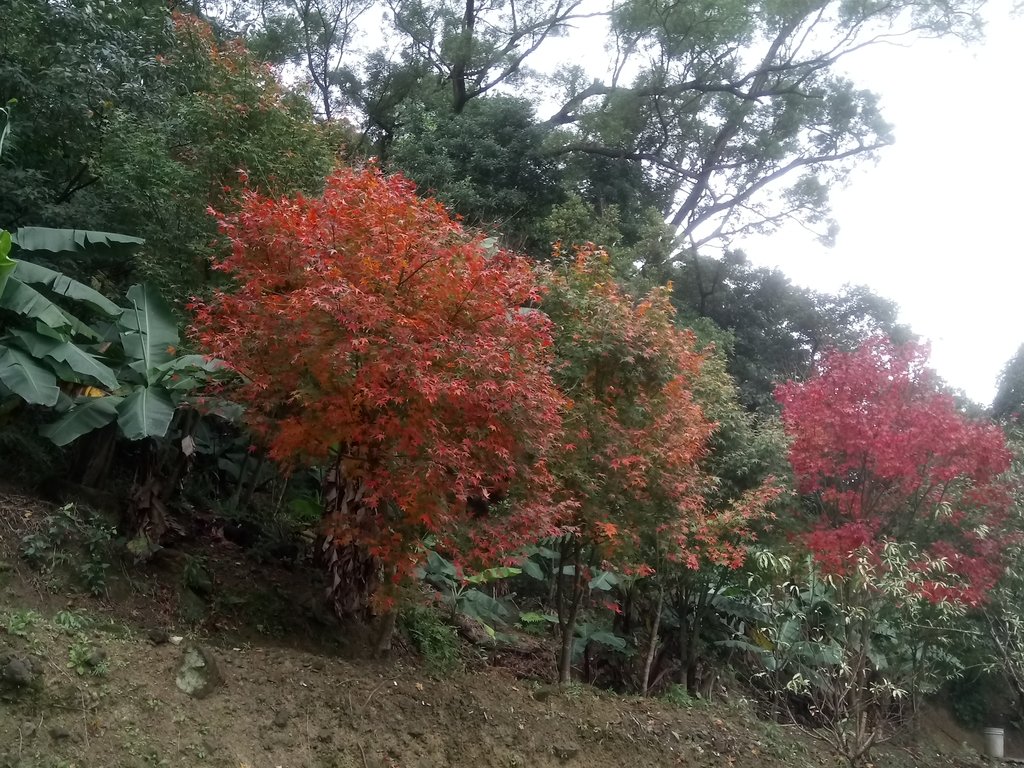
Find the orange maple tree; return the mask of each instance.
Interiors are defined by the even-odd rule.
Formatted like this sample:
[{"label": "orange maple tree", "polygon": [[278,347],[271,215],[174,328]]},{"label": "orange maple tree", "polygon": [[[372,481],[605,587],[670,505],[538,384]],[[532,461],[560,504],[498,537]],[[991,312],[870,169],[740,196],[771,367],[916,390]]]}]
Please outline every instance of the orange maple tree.
[{"label": "orange maple tree", "polygon": [[570,401],[565,418],[565,444],[552,465],[564,503],[566,535],[561,541],[559,576],[559,613],[563,644],[558,668],[562,682],[570,676],[574,626],[591,570],[598,565],[637,575],[652,575],[654,566],[696,569],[707,563],[736,567],[743,563],[752,520],[778,492],[761,488],[724,510],[709,509],[706,493],[713,482],[702,465],[715,424],[706,418],[693,392],[705,361],[692,332],[677,327],[669,288],[657,288],[642,297],[632,296],[615,281],[607,254],[591,244],[567,253],[557,246],[545,282],[547,289],[542,307],[555,323],[559,364],[554,377]]},{"label": "orange maple tree", "polygon": [[[398,584],[420,563],[426,536],[454,551],[491,560],[522,545],[525,537],[554,533],[556,508],[547,497],[547,456],[560,431],[562,399],[551,378],[552,352],[551,323],[543,314],[523,308],[541,298],[531,263],[465,231],[438,202],[416,196],[413,184],[400,176],[387,176],[372,168],[339,170],[329,178],[322,196],[273,199],[249,190],[236,214],[218,216],[230,249],[215,265],[233,279],[233,287],[196,306],[195,334],[207,351],[226,361],[242,376],[233,396],[245,405],[248,424],[282,464],[327,463],[326,509],[328,552],[337,606],[343,613],[363,609],[382,579]],[[500,524],[490,515],[473,515],[466,500],[483,499],[496,490],[516,501],[503,506]]]}]

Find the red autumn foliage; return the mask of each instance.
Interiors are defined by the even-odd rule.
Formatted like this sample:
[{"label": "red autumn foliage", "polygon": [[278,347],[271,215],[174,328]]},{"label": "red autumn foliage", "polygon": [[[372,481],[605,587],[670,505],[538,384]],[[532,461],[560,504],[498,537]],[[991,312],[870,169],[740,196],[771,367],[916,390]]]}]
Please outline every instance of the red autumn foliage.
[{"label": "red autumn foliage", "polygon": [[[412,182],[372,170],[340,170],[329,178],[323,196],[273,199],[251,191],[245,193],[238,213],[218,218],[231,250],[215,266],[233,279],[235,286],[196,306],[195,334],[206,350],[224,360],[244,378],[232,395],[245,405],[248,423],[282,464],[324,461],[340,450],[347,482],[361,485],[360,520],[332,519],[329,531],[339,546],[354,542],[391,569],[398,580],[415,568],[418,547],[428,533],[469,555],[491,558],[522,545],[524,537],[553,533],[555,509],[542,492],[548,476],[545,457],[559,431],[562,400],[551,379],[552,347],[550,322],[543,314],[519,310],[540,297],[531,264],[512,253],[490,250],[480,237],[469,236],[438,202],[417,197]],[[499,523],[473,518],[466,500],[497,488],[505,492],[529,486]]]},{"label": "red autumn foliage", "polygon": [[[990,535],[1004,518],[1010,503],[1009,492],[999,476],[1009,468],[1010,457],[1001,431],[993,425],[970,420],[958,410],[952,397],[939,391],[936,376],[926,367],[927,349],[914,344],[900,345],[875,337],[853,352],[835,352],[825,357],[815,376],[805,382],[789,382],[776,390],[786,429],[792,440],[790,458],[800,493],[816,497],[821,514],[817,527],[802,538],[826,573],[846,573],[858,551],[877,561],[886,540],[912,544],[922,553],[915,566],[925,577],[917,588],[927,599],[979,603],[1000,574],[1002,543]],[[945,569],[935,567],[939,559],[945,560]]]},{"label": "red autumn foliage", "polygon": [[650,572],[651,558],[664,558],[694,569],[707,562],[738,567],[744,559],[752,521],[779,492],[767,486],[745,496],[728,510],[709,510],[705,495],[712,481],[701,465],[716,425],[706,418],[694,396],[694,385],[701,375],[706,356],[696,349],[694,334],[677,326],[668,288],[657,288],[641,298],[632,297],[614,281],[607,254],[590,244],[568,254],[556,247],[547,281],[548,290],[543,307],[556,323],[556,346],[560,363],[556,376],[560,389],[573,399],[565,418],[566,445],[553,465],[572,515],[565,522],[614,566],[630,572]]}]

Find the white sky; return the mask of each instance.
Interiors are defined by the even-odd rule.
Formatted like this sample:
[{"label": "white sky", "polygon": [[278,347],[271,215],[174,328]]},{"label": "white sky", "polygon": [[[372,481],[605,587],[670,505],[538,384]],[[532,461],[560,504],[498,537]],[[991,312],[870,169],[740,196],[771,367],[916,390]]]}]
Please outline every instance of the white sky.
[{"label": "white sky", "polygon": [[841,228],[835,248],[826,249],[798,227],[742,244],[754,264],[780,267],[795,283],[832,292],[845,283],[864,284],[901,305],[901,319],[932,344],[932,363],[942,377],[980,403],[990,403],[1000,369],[1024,340],[1024,248],[1019,227],[1024,215],[1024,129],[1024,98],[1018,84],[1024,68],[1024,16],[1011,17],[1009,3],[997,1],[987,11],[986,40],[966,47],[954,41],[918,41],[905,48],[875,47],[850,59],[845,68],[855,83],[881,94],[884,117],[893,124],[897,143],[884,151],[878,163],[857,170],[847,187],[833,193],[834,214]]},{"label": "white sky", "polygon": [[[1011,15],[1011,0],[989,0],[985,40],[968,46],[953,40],[918,40],[903,46],[878,45],[848,56],[842,68],[859,87],[868,88],[881,96],[883,116],[894,126],[896,143],[883,151],[877,163],[861,165],[845,188],[833,191],[833,214],[841,228],[834,248],[826,248],[796,224],[771,236],[750,239],[740,244],[754,264],[779,267],[797,284],[824,291],[837,291],[844,283],[863,284],[900,305],[900,319],[932,344],[932,363],[942,377],[979,403],[988,404],[994,395],[999,371],[1024,340],[1024,252],[1017,218],[1024,220],[1024,97],[1018,84],[1024,69],[1024,12]],[[551,42],[531,58],[531,65],[543,70],[561,63],[580,63],[602,76],[609,62],[598,46],[580,41],[604,39],[604,20],[579,21],[569,37]],[[588,8],[604,6],[604,0],[591,0]]]}]

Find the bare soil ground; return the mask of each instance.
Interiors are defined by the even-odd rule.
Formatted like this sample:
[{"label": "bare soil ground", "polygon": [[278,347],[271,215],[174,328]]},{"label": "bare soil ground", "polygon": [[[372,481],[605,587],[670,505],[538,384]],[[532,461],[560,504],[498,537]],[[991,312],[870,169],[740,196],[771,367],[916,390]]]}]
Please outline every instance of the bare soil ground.
[{"label": "bare soil ground", "polygon": [[[33,681],[30,687],[0,686],[0,768],[140,768],[147,766],[234,768],[358,768],[460,766],[479,768],[571,766],[722,766],[726,768],[807,768],[840,764],[815,741],[794,729],[758,720],[740,695],[689,709],[660,700],[617,696],[581,686],[560,690],[477,660],[453,675],[433,676],[410,651],[400,649],[385,663],[356,659],[364,639],[319,614],[310,598],[318,582],[308,573],[255,562],[223,542],[161,560],[145,574],[129,569],[110,576],[107,594],[98,598],[71,591],[59,570],[48,572],[29,568],[20,555],[20,543],[53,509],[36,499],[0,491],[0,658],[26,660]],[[979,765],[954,723],[943,721],[947,736],[893,748],[877,758],[878,767]],[[174,682],[187,645],[200,644],[214,656],[224,683],[205,699],[189,697]],[[181,587],[197,561],[207,568],[214,588],[193,606],[196,594]]]}]

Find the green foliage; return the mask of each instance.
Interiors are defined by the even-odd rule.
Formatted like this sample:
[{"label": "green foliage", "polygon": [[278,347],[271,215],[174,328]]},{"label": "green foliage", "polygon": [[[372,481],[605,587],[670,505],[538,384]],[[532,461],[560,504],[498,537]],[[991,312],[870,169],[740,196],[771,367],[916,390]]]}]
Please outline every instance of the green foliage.
[{"label": "green foliage", "polygon": [[690,695],[686,687],[682,685],[674,684],[668,687],[664,694],[661,695],[662,700],[674,706],[686,709],[701,708],[706,708],[709,703],[705,699]]},{"label": "green foliage", "polygon": [[522,572],[520,568],[500,567],[491,568],[468,576],[460,573],[454,565],[432,549],[427,555],[425,566],[420,569],[420,577],[439,592],[442,602],[451,610],[451,616],[462,613],[478,621],[492,638],[496,635],[495,627],[506,623],[513,614],[508,606],[486,590],[486,586],[518,575]]},{"label": "green foliage", "polygon": [[394,143],[389,154],[389,164],[416,182],[421,192],[434,195],[470,224],[500,231],[508,242],[517,247],[531,247],[545,255],[550,242],[537,242],[533,235],[536,222],[544,218],[561,193],[556,184],[554,162],[542,152],[543,133],[534,120],[532,106],[523,100],[497,96],[474,100],[458,115],[425,103],[410,105],[406,108],[408,128]]},{"label": "green foliage", "polygon": [[848,286],[837,294],[826,294],[795,286],[781,271],[751,266],[743,253],[732,252],[719,259],[690,255],[666,273],[673,281],[673,300],[685,322],[698,322],[704,318],[729,334],[728,372],[735,378],[741,402],[749,409],[769,413],[775,412],[774,387],[783,381],[806,377],[820,354],[832,348],[851,349],[872,335],[882,334],[895,338],[908,338],[909,332],[897,323],[897,306],[892,302],[878,296],[865,286]]},{"label": "green foliage", "polygon": [[71,635],[75,635],[89,628],[92,624],[92,620],[86,616],[72,611],[62,610],[57,613],[53,620],[54,625],[61,629],[65,633]]},{"label": "green foliage", "polygon": [[[278,85],[272,73],[241,46],[219,44],[203,23],[185,14],[173,17],[167,4],[158,0],[103,5],[101,0],[61,5],[35,0],[12,0],[4,6],[4,28],[19,31],[0,40],[0,104],[15,96],[18,104],[0,166],[0,222],[14,228],[25,224],[130,231],[147,239],[145,250],[93,249],[73,260],[58,254],[61,270],[81,280],[96,279],[111,292],[121,292],[140,277],[160,288],[175,303],[182,302],[208,279],[206,261],[216,229],[205,208],[226,199],[225,188],[237,188],[239,169],[248,169],[251,182],[273,190],[316,189],[331,163],[330,131],[317,128],[305,98]],[[56,61],[47,51],[62,51]]]},{"label": "green foliage", "polygon": [[98,596],[106,592],[108,572],[117,553],[116,529],[98,518],[85,513],[71,503],[56,510],[45,518],[34,532],[28,534],[21,540],[21,553],[31,565],[51,574],[63,568],[70,569],[85,589]]},{"label": "green foliage", "polygon": [[100,677],[107,674],[109,666],[105,658],[84,634],[79,634],[68,648],[68,661],[66,665],[67,669],[75,671],[79,676],[89,676]]},{"label": "green foliage", "polygon": [[4,622],[4,629],[9,635],[25,639],[29,639],[32,633],[33,628],[37,626],[42,620],[42,616],[33,610],[24,609],[6,614]]},{"label": "green foliage", "polygon": [[[29,404],[54,407],[62,416],[41,431],[58,446],[69,444],[85,434],[115,421],[128,440],[166,436],[176,407],[183,402],[188,391],[195,388],[217,369],[218,364],[197,355],[180,355],[177,350],[180,341],[175,318],[165,301],[150,287],[136,284],[127,293],[128,307],[118,306],[94,289],[63,274],[31,262],[18,260],[10,271],[0,298],[0,309],[13,316],[0,343],[0,396],[17,396]],[[83,248],[87,250],[108,242],[142,242],[135,238],[105,233],[34,228],[22,239],[20,230],[13,239],[23,251]],[[97,390],[75,400],[62,393],[58,385],[75,384]]]},{"label": "green foliage", "polygon": [[449,674],[461,664],[458,636],[454,627],[442,620],[437,611],[427,606],[413,605],[403,609],[400,615],[400,626],[409,638],[416,651],[423,657],[429,671],[436,675]]},{"label": "green foliage", "polygon": [[997,392],[992,402],[991,413],[993,418],[1004,420],[1012,417],[1019,413],[1024,405],[1024,345],[1020,346],[1015,354],[1005,365],[999,376]]},{"label": "green foliage", "polygon": [[[718,610],[730,617],[734,635],[719,646],[741,654],[755,665],[750,683],[762,694],[766,711],[804,724],[811,735],[825,742],[852,766],[862,765],[873,747],[890,737],[908,722],[907,713],[921,696],[935,692],[944,684],[959,677],[965,664],[954,654],[977,638],[965,637],[965,606],[950,602],[933,605],[910,588],[923,577],[914,565],[916,554],[911,548],[889,543],[879,561],[858,553],[856,569],[845,578],[820,574],[810,557],[802,570],[793,569],[788,561],[765,552],[754,560],[760,567],[751,577],[749,589],[735,587],[720,598]],[[860,715],[871,710],[876,720],[865,726]]]}]

